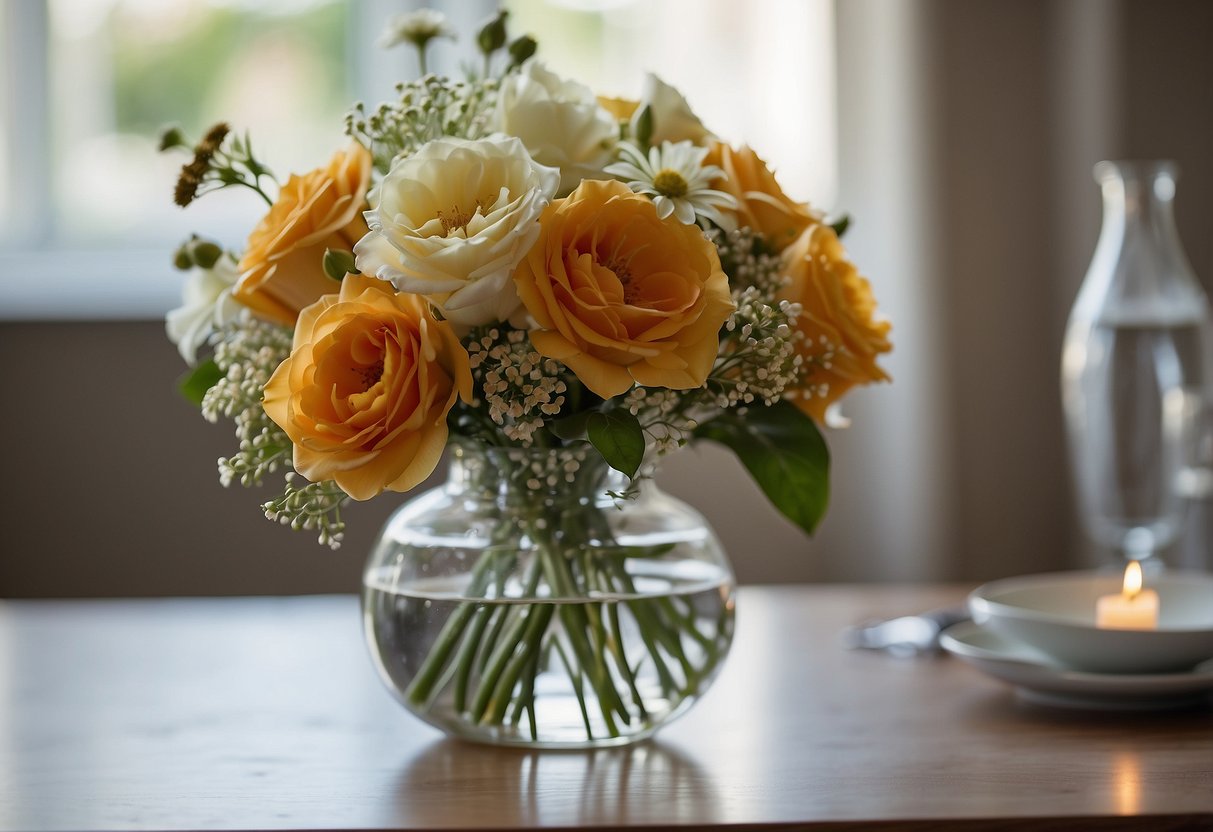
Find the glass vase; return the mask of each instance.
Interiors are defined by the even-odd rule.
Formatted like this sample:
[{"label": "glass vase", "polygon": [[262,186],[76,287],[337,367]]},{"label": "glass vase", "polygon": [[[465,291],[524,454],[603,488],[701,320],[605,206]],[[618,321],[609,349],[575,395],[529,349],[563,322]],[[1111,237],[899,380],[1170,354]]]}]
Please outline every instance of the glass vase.
[{"label": "glass vase", "polygon": [[1191,463],[1190,449],[1202,407],[1209,314],[1207,300],[1184,254],[1174,222],[1173,209],[1177,173],[1175,164],[1163,161],[1099,162],[1094,172],[1103,194],[1103,225],[1093,258],[1072,310],[1065,335],[1062,365],[1063,402],[1079,507],[1087,531],[1096,542],[1133,560],[1149,559],[1175,540],[1182,525],[1185,502],[1181,482]]},{"label": "glass vase", "polygon": [[688,709],[711,684],[728,652],[733,634],[735,579],[723,549],[703,517],[644,478],[633,489],[590,448],[548,449],[495,448],[454,442],[447,484],[407,501],[387,522],[370,556],[364,576],[363,613],[366,634],[381,677],[408,710],[449,734],[480,742],[537,747],[588,747],[624,744],[644,738]]}]

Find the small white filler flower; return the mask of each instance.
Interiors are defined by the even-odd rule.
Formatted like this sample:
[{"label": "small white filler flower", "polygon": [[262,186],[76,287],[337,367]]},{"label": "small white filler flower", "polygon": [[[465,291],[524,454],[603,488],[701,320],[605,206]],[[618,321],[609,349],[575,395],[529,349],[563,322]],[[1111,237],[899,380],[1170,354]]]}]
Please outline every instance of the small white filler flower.
[{"label": "small white filler flower", "polygon": [[622,160],[605,167],[606,172],[625,181],[634,192],[651,196],[660,219],[664,219],[672,214],[684,224],[693,224],[698,219],[709,220],[727,231],[735,226],[731,216],[720,209],[736,208],[736,202],[729,194],[709,188],[712,182],[725,176],[721,168],[701,164],[709,151],[686,141],[674,143],[666,141],[659,147],[650,148],[647,157],[642,150],[630,144],[621,144],[619,150]]},{"label": "small white filler flower", "polygon": [[390,48],[403,43],[410,43],[417,49],[420,73],[423,77],[428,73],[427,58],[427,48],[430,41],[439,38],[455,40],[458,35],[448,22],[446,16],[440,12],[429,8],[422,8],[392,17],[377,43],[383,48]]},{"label": "small white filler flower", "polygon": [[243,307],[232,298],[232,289],[239,276],[235,259],[224,253],[210,269],[195,266],[189,273],[183,286],[183,301],[181,306],[168,312],[166,318],[166,329],[169,339],[176,344],[183,359],[191,366],[197,364],[197,350],[208,342],[212,334],[237,315]]},{"label": "small white filler flower", "polygon": [[410,43],[422,49],[431,40],[438,37],[454,39],[456,34],[443,13],[429,8],[423,8],[397,15],[391,18],[379,40],[379,45],[384,48],[389,48],[402,43]]}]

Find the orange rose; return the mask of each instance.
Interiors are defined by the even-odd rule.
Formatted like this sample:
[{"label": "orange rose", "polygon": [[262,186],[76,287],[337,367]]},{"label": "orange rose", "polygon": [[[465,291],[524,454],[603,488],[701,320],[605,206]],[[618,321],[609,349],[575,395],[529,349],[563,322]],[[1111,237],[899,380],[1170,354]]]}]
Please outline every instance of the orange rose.
[{"label": "orange rose", "polygon": [[537,352],[565,363],[589,389],[604,399],[624,393],[635,384],[686,390],[703,384],[716,356],[720,327],[735,308],[715,247],[697,226],[681,224],[673,216],[660,221],[653,204],[618,181],[586,180],[569,197],[551,203],[540,217],[540,237],[513,274],[522,302],[539,327],[530,334]]},{"label": "orange rose", "polygon": [[448,438],[446,418],[458,395],[470,402],[473,390],[468,356],[449,324],[435,319],[424,299],[416,295],[395,293],[388,283],[360,275],[349,275],[342,281],[339,295],[326,295],[300,313],[296,326],[292,353],[277,369],[265,387],[264,410],[294,442],[294,468],[311,482],[332,479],[353,499],[366,500],[385,490],[406,492],[424,480],[435,468]]},{"label": "orange rose", "polygon": [[724,170],[726,178],[713,181],[711,188],[728,193],[736,199],[739,208],[735,211],[739,226],[747,226],[763,235],[779,251],[791,244],[810,225],[821,221],[822,215],[810,208],[807,204],[794,201],[786,195],[765,163],[753,150],[746,146],[736,149],[718,141],[712,141],[703,164],[717,166]]},{"label": "orange rose", "polygon": [[369,231],[363,218],[372,165],[370,152],[353,142],[346,150],[337,152],[328,165],[302,176],[292,174],[274,204],[249,237],[247,249],[239,265],[241,277],[234,291],[235,298],[258,313],[289,325],[294,323],[299,311],[324,295],[337,291],[337,284],[324,273],[322,261],[326,248],[349,250]]},{"label": "orange rose", "polygon": [[892,324],[876,316],[876,305],[869,283],[846,258],[846,253],[834,230],[826,225],[815,225],[805,230],[796,241],[783,252],[783,267],[791,282],[780,296],[800,304],[802,308],[797,327],[804,337],[799,350],[804,360],[805,374],[803,386],[794,400],[799,408],[820,423],[825,421],[826,410],[854,386],[890,379],[876,363],[877,356],[893,349],[888,337]]}]

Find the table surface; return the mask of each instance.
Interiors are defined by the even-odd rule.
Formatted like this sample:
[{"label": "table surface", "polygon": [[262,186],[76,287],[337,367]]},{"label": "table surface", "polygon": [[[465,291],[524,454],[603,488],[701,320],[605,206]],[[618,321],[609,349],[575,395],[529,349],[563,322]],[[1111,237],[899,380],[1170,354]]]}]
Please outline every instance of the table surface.
[{"label": "table surface", "polygon": [[0,603],[0,830],[231,829],[384,829],[745,825],[821,830],[1209,829],[1213,827],[1213,715],[1208,710],[1142,715],[1055,711],[1020,702],[1010,689],[949,658],[903,659],[842,649],[840,628],[863,618],[912,612],[960,600],[962,588],[743,587],[733,652],[716,684],[691,712],[646,744],[591,752],[540,752],[480,747],[445,738],[401,709],[377,680],[363,644],[356,598],[333,597]]}]

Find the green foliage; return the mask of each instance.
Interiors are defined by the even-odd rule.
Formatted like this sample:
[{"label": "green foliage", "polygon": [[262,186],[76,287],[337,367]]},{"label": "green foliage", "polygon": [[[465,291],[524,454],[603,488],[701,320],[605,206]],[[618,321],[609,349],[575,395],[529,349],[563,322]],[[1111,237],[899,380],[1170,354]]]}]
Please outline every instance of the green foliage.
[{"label": "green foliage", "polygon": [[635,133],[634,138],[638,146],[642,148],[648,148],[650,144],[654,129],[654,116],[650,105],[646,104],[640,112],[636,120]]},{"label": "green foliage", "polygon": [[306,90],[317,112],[341,113],[347,96],[348,74],[345,57],[350,7],[343,2],[318,3],[286,14],[227,6],[204,8],[185,27],[151,27],[116,3],[107,22],[113,47],[114,107],[116,129],[121,132],[154,135],[161,124],[179,118],[185,131],[196,134],[206,127],[242,81],[239,73],[251,72],[267,55],[284,55],[306,62]]},{"label": "green foliage", "polygon": [[825,513],[829,497],[829,451],[813,420],[786,399],[768,407],[751,407],[742,414],[728,412],[699,426],[695,432],[696,436],[723,444],[735,453],[773,505],[786,517],[809,534],[813,532]]},{"label": "green foliage", "polygon": [[347,274],[356,273],[355,260],[354,256],[351,252],[342,250],[326,249],[323,258],[322,263],[325,274],[330,278],[338,282],[342,281]]},{"label": "green foliage", "polygon": [[589,441],[602,455],[609,466],[633,478],[643,461],[645,449],[645,435],[637,417],[625,410],[591,412],[586,422],[586,431]]},{"label": "green foliage", "polygon": [[224,378],[224,373],[213,359],[202,363],[187,373],[179,380],[178,389],[185,398],[192,403],[200,406],[206,393],[220,381]]},{"label": "green foliage", "polygon": [[835,232],[838,237],[842,239],[849,227],[851,222],[851,218],[849,214],[844,214],[837,220],[829,225]]}]

